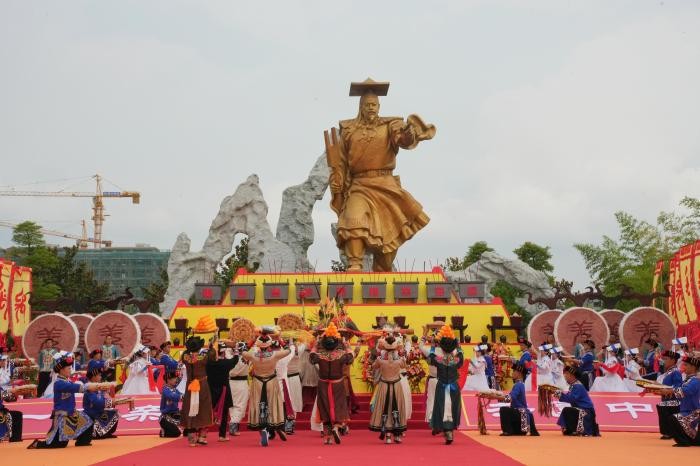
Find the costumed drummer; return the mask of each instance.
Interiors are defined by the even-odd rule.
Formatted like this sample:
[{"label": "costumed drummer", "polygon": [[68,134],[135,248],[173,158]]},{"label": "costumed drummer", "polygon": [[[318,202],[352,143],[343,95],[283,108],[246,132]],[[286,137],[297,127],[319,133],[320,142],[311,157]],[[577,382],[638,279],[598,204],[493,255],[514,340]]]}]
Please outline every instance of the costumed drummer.
[{"label": "costumed drummer", "polygon": [[75,446],[87,446],[91,445],[93,425],[91,418],[85,413],[76,409],[75,393],[82,393],[86,391],[108,390],[112,386],[108,384],[96,384],[92,383],[84,384],[71,382],[69,379],[74,361],[71,353],[62,351],[54,355],[55,364],[53,370],[57,375],[53,389],[53,410],[52,414],[53,420],[52,425],[44,441],[34,440],[27,449],[63,448],[68,445],[69,440],[75,440]]},{"label": "costumed drummer", "polygon": [[691,446],[700,446],[700,435],[697,433],[700,426],[700,380],[698,377],[698,370],[700,367],[700,357],[690,357],[686,356],[683,360],[683,370],[686,376],[686,379],[679,388],[669,389],[669,393],[672,393],[675,398],[679,400],[679,413],[673,414],[668,414],[669,424],[671,434],[676,443],[674,446],[682,447]]},{"label": "costumed drummer", "polygon": [[510,403],[510,407],[502,406],[499,412],[502,432],[501,436],[522,435],[540,436],[535,425],[534,418],[527,405],[525,385],[523,381],[523,378],[526,371],[526,367],[519,363],[515,363],[512,367],[512,377],[514,384],[509,394],[504,397],[503,402]]},{"label": "costumed drummer", "polygon": [[566,366],[564,373],[565,380],[569,385],[569,390],[565,392],[558,391],[554,393],[554,397],[558,398],[562,401],[570,403],[571,407],[565,407],[562,411],[557,423],[561,428],[564,435],[587,436],[600,436],[599,427],[596,421],[595,409],[592,401],[586,389],[579,379],[580,374],[574,366]]},{"label": "costumed drummer", "polygon": [[[4,404],[6,402],[16,401],[15,389],[11,387],[0,387],[0,443],[5,441],[14,442],[20,442],[22,439],[23,414],[19,411],[7,409]],[[7,358],[3,354],[0,358]]]},{"label": "costumed drummer", "polygon": [[[672,394],[662,395],[662,401],[656,405],[659,423],[659,429],[662,440],[667,440],[672,438],[669,424],[671,415],[676,414],[680,412],[680,401]],[[675,389],[679,388],[683,382],[683,378],[681,373],[677,366],[680,355],[673,351],[667,350],[661,354],[665,372],[657,376],[657,383],[665,385]]]},{"label": "costumed drummer", "polygon": [[159,436],[166,438],[178,438],[181,434],[180,428],[181,418],[179,407],[179,403],[184,395],[176,389],[179,379],[179,375],[175,372],[170,372],[166,371],[164,378],[165,382],[161,396],[159,425],[161,427]]},{"label": "costumed drummer", "polygon": [[461,393],[458,385],[459,369],[464,365],[464,356],[457,339],[449,325],[443,325],[436,337],[438,343],[437,347],[432,348],[429,358],[430,364],[436,367],[437,382],[435,388],[433,411],[430,425],[434,435],[443,432],[447,446],[453,442],[453,431],[459,427],[461,416]]},{"label": "costumed drummer", "polygon": [[[83,397],[83,411],[93,420],[93,439],[97,440],[104,439],[117,438],[114,434],[117,428],[119,419],[119,413],[114,404],[114,400],[108,396],[102,391],[86,392]],[[98,383],[102,382],[102,372],[99,368],[94,368],[87,373],[87,380],[91,383]]]}]

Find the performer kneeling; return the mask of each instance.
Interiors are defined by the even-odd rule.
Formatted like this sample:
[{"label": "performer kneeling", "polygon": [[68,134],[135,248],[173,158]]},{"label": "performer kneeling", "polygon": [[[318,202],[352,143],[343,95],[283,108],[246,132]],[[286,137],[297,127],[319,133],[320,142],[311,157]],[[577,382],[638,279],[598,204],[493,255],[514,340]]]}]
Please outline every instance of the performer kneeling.
[{"label": "performer kneeling", "polygon": [[693,446],[700,446],[700,436],[698,433],[698,429],[700,422],[700,380],[697,376],[700,365],[700,358],[696,357],[686,357],[683,361],[683,369],[686,375],[686,379],[679,388],[669,390],[680,402],[679,407],[680,413],[668,415],[667,420],[667,424],[670,429],[671,435],[676,442],[675,446],[682,447]]},{"label": "performer kneeling", "polygon": [[161,428],[159,436],[169,438],[175,438],[181,435],[180,427],[181,417],[178,405],[183,396],[176,388],[179,382],[179,380],[177,372],[166,372],[165,377],[166,384],[163,386],[161,398],[160,411],[161,413],[159,423]]},{"label": "performer kneeling", "polygon": [[570,385],[569,392],[555,392],[554,396],[558,398],[562,401],[570,403],[571,407],[565,407],[562,411],[557,423],[562,429],[563,435],[592,436],[600,436],[599,427],[596,421],[595,409],[591,399],[585,387],[579,379],[578,370],[573,366],[567,366],[564,370],[564,375],[566,382]]},{"label": "performer kneeling", "polygon": [[[115,400],[106,395],[103,391],[87,392],[83,398],[83,411],[93,420],[93,439],[97,440],[101,439],[116,438],[114,432],[116,431],[119,419],[119,412],[114,408],[116,405]],[[102,371],[98,368],[94,368],[87,373],[88,382],[93,383],[98,383],[102,382]]]},{"label": "performer kneeling", "polygon": [[458,383],[459,374],[458,369],[462,367],[464,360],[463,353],[450,326],[444,325],[436,337],[439,347],[432,349],[429,358],[430,364],[437,368],[437,380],[434,399],[433,412],[430,424],[434,434],[444,433],[445,443],[449,445],[453,442],[453,430],[459,426],[461,413],[461,395]]},{"label": "performer kneeling", "polygon": [[73,363],[73,354],[66,352],[59,352],[54,355],[55,364],[53,370],[58,374],[53,388],[53,399],[52,426],[44,441],[34,440],[27,449],[65,448],[70,440],[75,440],[75,446],[91,446],[93,422],[86,413],[76,410],[75,393],[87,391],[107,390],[112,385],[90,383],[86,384],[74,383],[69,380]]},{"label": "performer kneeling", "polygon": [[4,405],[4,402],[16,401],[15,389],[11,388],[0,388],[0,442],[6,441],[13,442],[20,442],[22,438],[22,432],[23,416],[21,412],[7,409]]},{"label": "performer kneeling", "polygon": [[514,385],[509,395],[504,398],[504,402],[509,402],[511,407],[500,407],[500,419],[502,432],[501,436],[520,435],[525,435],[529,433],[532,436],[540,436],[535,425],[534,418],[527,405],[525,385],[522,380],[527,371],[524,365],[517,362],[512,365],[512,377]]}]

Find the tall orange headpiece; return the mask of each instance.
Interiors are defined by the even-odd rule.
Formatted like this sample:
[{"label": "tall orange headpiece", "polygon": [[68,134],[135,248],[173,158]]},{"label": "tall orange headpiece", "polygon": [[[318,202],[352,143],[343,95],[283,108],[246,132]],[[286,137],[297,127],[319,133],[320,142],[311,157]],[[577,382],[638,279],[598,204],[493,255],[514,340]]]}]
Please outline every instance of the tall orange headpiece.
[{"label": "tall orange headpiece", "polygon": [[333,337],[341,340],[341,336],[334,322],[331,322],[325,330],[323,336],[326,337]]},{"label": "tall orange headpiece", "polygon": [[449,325],[443,325],[436,336],[436,339],[448,338],[453,339],[455,338],[455,335],[452,329]]}]

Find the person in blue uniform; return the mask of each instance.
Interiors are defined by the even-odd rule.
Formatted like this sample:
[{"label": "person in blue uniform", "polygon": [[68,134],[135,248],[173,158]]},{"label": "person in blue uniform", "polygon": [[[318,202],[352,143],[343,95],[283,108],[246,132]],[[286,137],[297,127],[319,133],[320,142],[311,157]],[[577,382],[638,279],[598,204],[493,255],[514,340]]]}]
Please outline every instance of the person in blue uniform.
[{"label": "person in blue uniform", "polygon": [[15,401],[16,399],[12,388],[7,387],[3,388],[0,387],[0,443],[5,441],[14,442],[20,442],[22,437],[22,432],[23,416],[20,411],[10,410],[5,407],[4,402]]},{"label": "person in blue uniform", "polygon": [[180,423],[180,414],[179,403],[182,398],[183,394],[176,389],[179,379],[178,373],[174,372],[165,372],[165,384],[162,390],[160,408],[161,413],[159,423],[161,428],[159,437],[174,438],[181,436]]},{"label": "person in blue uniform", "polygon": [[169,340],[160,345],[161,355],[160,353],[159,360],[160,364],[164,366],[166,373],[173,373],[178,371],[179,364],[170,354],[172,344]]},{"label": "person in blue uniform", "polygon": [[[677,352],[667,350],[661,354],[664,365],[665,371],[656,378],[657,383],[665,385],[675,389],[681,386],[683,382],[683,377],[677,366],[677,361],[681,358]],[[680,402],[675,396],[671,395],[662,396],[661,402],[656,405],[659,423],[659,429],[662,440],[667,440],[672,438],[669,424],[670,422],[670,415],[676,414],[680,412],[679,408]]]},{"label": "person in blue uniform", "polygon": [[486,342],[487,350],[483,354],[486,365],[485,372],[489,388],[494,389],[498,389],[493,361],[493,357],[491,355],[491,345]]},{"label": "person in blue uniform", "polygon": [[54,357],[55,364],[53,369],[57,374],[57,378],[54,383],[53,394],[53,409],[52,416],[53,420],[51,428],[43,441],[35,440],[27,447],[30,449],[63,448],[68,445],[69,440],[75,440],[75,446],[91,446],[92,434],[92,420],[88,415],[81,411],[76,410],[75,393],[82,393],[86,391],[94,391],[100,388],[98,384],[86,384],[74,383],[69,380],[73,363],[73,357],[71,353],[65,352],[58,352]]},{"label": "person in blue uniform", "polygon": [[595,409],[591,399],[586,389],[579,379],[579,374],[577,369],[572,366],[567,366],[564,370],[564,377],[566,381],[570,386],[568,392],[555,392],[554,395],[561,401],[570,403],[571,407],[565,407],[562,411],[557,423],[561,428],[564,435],[589,436],[600,436],[599,427],[596,421]]},{"label": "person in blue uniform", "polygon": [[526,372],[522,377],[526,378],[530,371],[529,365],[532,361],[532,343],[524,338],[520,337],[518,341],[520,347],[521,355],[517,362],[518,363],[525,367]]},{"label": "person in blue uniform", "polygon": [[578,361],[578,373],[581,381],[587,391],[589,390],[594,380],[594,365],[595,357],[594,353],[595,347],[595,343],[590,339],[583,341],[584,354]]},{"label": "person in blue uniform", "polygon": [[500,419],[502,432],[501,436],[522,435],[540,436],[535,425],[534,418],[527,405],[525,386],[523,382],[524,375],[526,371],[526,367],[519,363],[515,363],[512,367],[512,377],[514,384],[512,389],[508,395],[503,399],[506,403],[510,403],[510,407],[500,407]]},{"label": "person in blue uniform", "polygon": [[678,387],[674,389],[669,389],[675,398],[679,400],[679,413],[668,415],[671,435],[676,442],[675,446],[681,447],[694,446],[700,446],[700,436],[698,432],[700,421],[700,380],[698,377],[698,368],[700,368],[700,357],[686,357],[683,361],[683,370],[686,375],[686,380]]},{"label": "person in blue uniform", "polygon": [[[83,398],[83,411],[93,420],[93,439],[97,440],[115,438],[114,432],[116,431],[119,419],[119,414],[117,410],[113,408],[113,400],[102,391],[97,391],[93,392],[86,392]],[[93,383],[100,383],[102,380],[102,372],[99,368],[94,368],[87,373],[88,382]]]}]

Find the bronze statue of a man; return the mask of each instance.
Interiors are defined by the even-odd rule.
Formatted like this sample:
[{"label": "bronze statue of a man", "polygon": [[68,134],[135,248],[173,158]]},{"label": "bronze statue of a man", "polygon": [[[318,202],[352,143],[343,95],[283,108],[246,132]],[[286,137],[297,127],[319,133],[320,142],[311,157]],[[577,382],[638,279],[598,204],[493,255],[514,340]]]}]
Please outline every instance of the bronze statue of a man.
[{"label": "bronze statue of a man", "polygon": [[365,82],[351,84],[349,96],[360,96],[359,112],[356,118],[339,122],[339,135],[333,127],[330,133],[324,132],[327,158],[330,172],[331,207],[338,215],[337,246],[344,251],[348,261],[348,271],[362,271],[362,264],[365,251],[373,253],[373,271],[390,271],[399,247],[429,222],[429,217],[423,212],[422,207],[408,192],[402,189],[399,177],[393,174],[399,148],[412,149],[421,141],[433,138],[436,130],[434,126],[426,124],[416,115],[410,115],[405,122],[402,117],[379,117],[379,96],[386,96],[389,82],[376,82],[368,78]]}]

